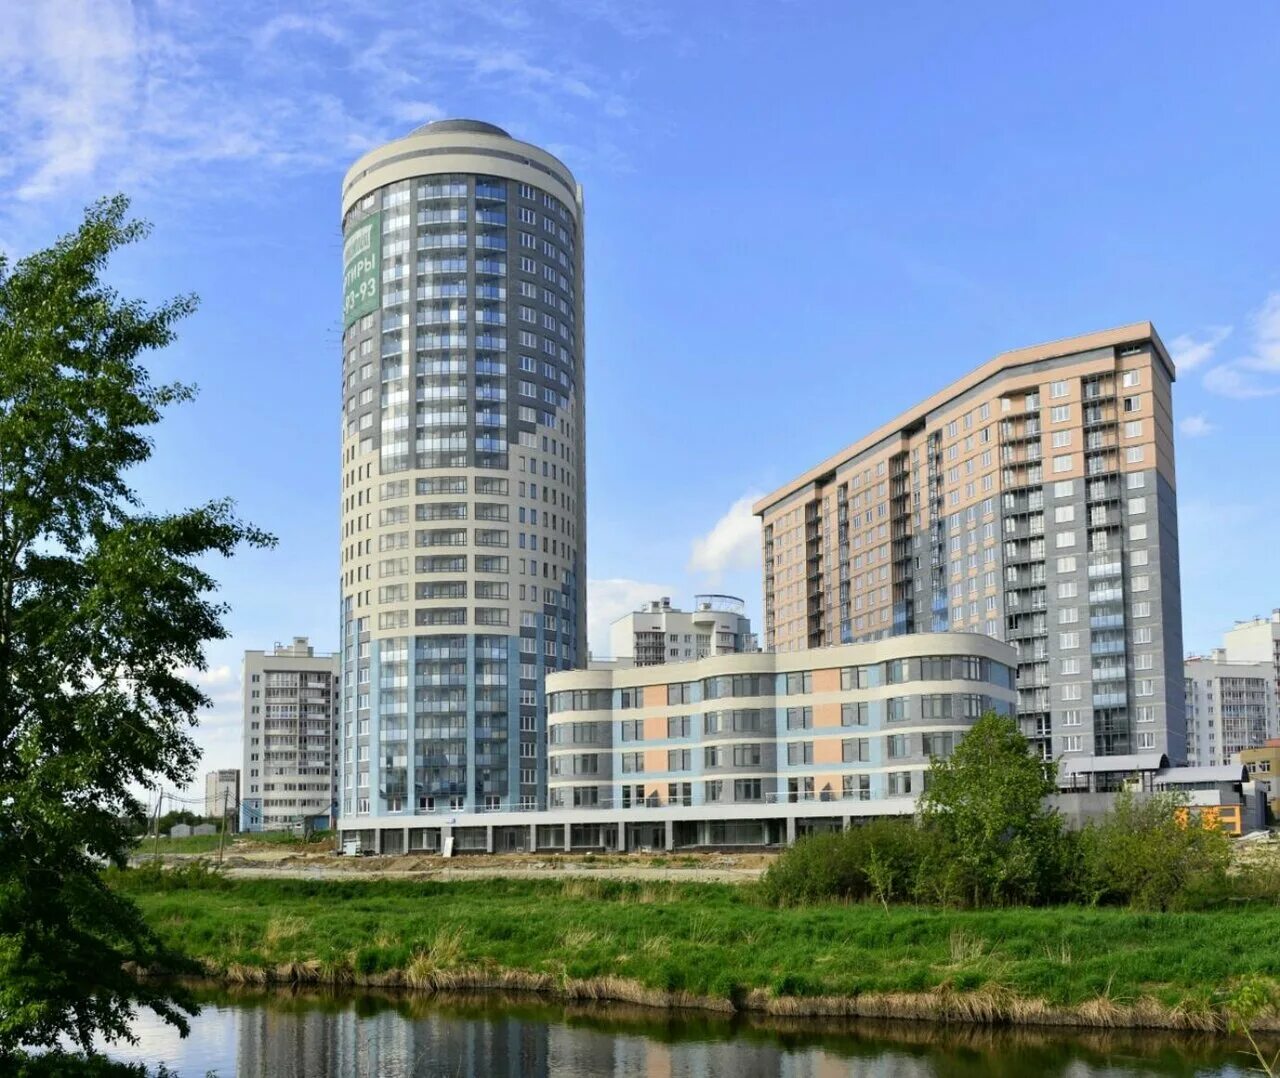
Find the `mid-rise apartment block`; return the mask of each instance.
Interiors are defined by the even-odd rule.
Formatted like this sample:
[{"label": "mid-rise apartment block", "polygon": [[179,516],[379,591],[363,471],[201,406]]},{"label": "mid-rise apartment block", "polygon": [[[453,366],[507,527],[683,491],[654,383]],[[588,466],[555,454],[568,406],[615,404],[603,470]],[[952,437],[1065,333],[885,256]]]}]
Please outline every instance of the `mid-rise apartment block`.
[{"label": "mid-rise apartment block", "polygon": [[271,651],[246,650],[243,665],[243,692],[244,700],[241,829],[249,831],[278,830],[293,826],[305,817],[335,816],[336,786],[336,741],[339,698],[339,655],[316,652],[306,637],[295,637],[289,645],[276,644]]},{"label": "mid-rise apartment block", "polygon": [[1171,395],[1175,367],[1150,322],[1003,353],[761,500],[753,507],[763,521],[765,647],[782,652],[924,632],[970,630],[1008,641],[1017,651],[1018,712],[1023,730],[1045,757],[1093,758],[1151,753],[1186,760],[1177,521]]},{"label": "mid-rise apartment block", "polygon": [[236,769],[218,769],[206,773],[204,817],[221,819],[225,812],[232,821],[239,819],[240,785],[240,771]]},{"label": "mid-rise apartment block", "polygon": [[1191,656],[1184,661],[1189,764],[1205,766],[1225,765],[1232,762],[1243,750],[1262,745],[1276,729],[1275,671],[1271,662],[1249,662],[1230,659],[1226,649],[1216,649],[1207,656]]},{"label": "mid-rise apartment block", "polygon": [[1280,710],[1280,607],[1267,618],[1256,618],[1239,622],[1224,634],[1223,645],[1228,657],[1235,661],[1269,663],[1273,666],[1277,709]]},{"label": "mid-rise apartment block", "polygon": [[669,596],[646,602],[637,610],[624,615],[613,622],[610,630],[611,656],[625,665],[646,666],[759,650],[742,599],[733,596],[717,594],[703,594],[694,596],[694,609],[690,612],[673,607]]},{"label": "mid-rise apartment block", "polygon": [[941,633],[795,652],[728,655],[672,664],[565,672],[549,677],[549,809],[728,806],[843,801],[855,815],[860,803],[916,797],[921,791],[931,756],[945,757],[976,719],[987,712],[1013,713],[1013,649],[979,634]]},{"label": "mid-rise apartment block", "polygon": [[344,244],[340,567],[343,679],[340,812],[349,817],[534,808],[545,790],[544,675],[586,662],[586,547],[584,397],[583,195],[571,171],[553,155],[479,120],[434,121],[361,156],[346,174],[340,195]]}]

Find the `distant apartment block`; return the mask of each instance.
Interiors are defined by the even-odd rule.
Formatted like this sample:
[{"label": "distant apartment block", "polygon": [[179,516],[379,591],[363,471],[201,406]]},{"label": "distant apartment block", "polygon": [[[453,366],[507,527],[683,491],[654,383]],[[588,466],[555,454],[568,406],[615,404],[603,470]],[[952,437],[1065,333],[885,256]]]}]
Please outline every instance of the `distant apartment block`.
[{"label": "distant apartment block", "polygon": [[942,633],[796,652],[727,655],[671,665],[562,672],[548,677],[549,754],[549,809],[732,806],[842,801],[857,815],[861,803],[913,798],[921,792],[931,756],[948,756],[958,739],[985,712],[1013,713],[1013,649],[978,634]]},{"label": "distant apartment block", "polygon": [[672,606],[669,596],[643,603],[639,610],[624,615],[613,622],[610,632],[611,657],[636,666],[649,666],[759,650],[745,611],[745,602],[738,597],[716,594],[703,594],[694,596],[694,610],[686,611]]},{"label": "distant apartment block", "polygon": [[1044,757],[1073,757],[1085,771],[1097,757],[1166,753],[1175,764],[1186,760],[1178,543],[1171,399],[1174,366],[1151,323],[1137,324],[1001,354],[760,501],[754,507],[763,522],[765,646],[783,653],[911,633],[966,630],[1008,641],[1017,651],[1018,712],[1023,730]]},{"label": "distant apartment block", "polygon": [[1273,666],[1277,709],[1280,714],[1280,607],[1273,610],[1269,618],[1257,618],[1240,622],[1224,634],[1224,647],[1229,658],[1236,661],[1269,663]]},{"label": "distant apartment block", "polygon": [[1228,764],[1245,749],[1262,745],[1276,728],[1275,670],[1271,662],[1248,662],[1229,659],[1226,649],[1216,649],[1207,656],[1191,656],[1184,662],[1188,739],[1188,762],[1192,765],[1214,766]]},{"label": "distant apartment block", "polygon": [[241,829],[250,831],[275,830],[289,827],[308,816],[335,816],[337,710],[339,706],[339,655],[315,652],[307,637],[295,637],[290,645],[276,644],[272,651],[245,651],[243,669],[244,703]]},{"label": "distant apartment block", "polygon": [[221,819],[225,811],[233,822],[239,818],[240,786],[240,771],[236,769],[218,769],[206,773],[204,817]]}]

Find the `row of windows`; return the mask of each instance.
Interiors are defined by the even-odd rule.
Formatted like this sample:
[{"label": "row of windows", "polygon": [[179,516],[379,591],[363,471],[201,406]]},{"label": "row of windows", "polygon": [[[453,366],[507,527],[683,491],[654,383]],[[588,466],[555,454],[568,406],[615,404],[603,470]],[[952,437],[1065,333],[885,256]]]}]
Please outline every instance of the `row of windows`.
[{"label": "row of windows", "polygon": [[[870,726],[876,711],[886,722],[962,720],[974,721],[989,710],[1006,711],[1008,704],[980,694],[925,694],[915,697],[894,697],[878,702],[850,702],[840,704],[841,727]],[[690,738],[698,732],[704,735],[760,732],[769,730],[773,724],[773,710],[737,709],[694,715],[668,716],[665,725],[667,739]],[[551,695],[551,713],[577,710],[607,710],[608,690],[580,690]],[[582,739],[607,742],[612,724],[601,722],[562,723],[552,728],[553,743],[580,739],[578,734],[569,732],[571,728],[589,727],[591,732],[582,734]],[[787,730],[813,729],[814,725],[812,707],[792,707],[784,710],[783,716]],[[623,719],[618,724],[619,741],[624,742],[646,741],[645,719]]]}]

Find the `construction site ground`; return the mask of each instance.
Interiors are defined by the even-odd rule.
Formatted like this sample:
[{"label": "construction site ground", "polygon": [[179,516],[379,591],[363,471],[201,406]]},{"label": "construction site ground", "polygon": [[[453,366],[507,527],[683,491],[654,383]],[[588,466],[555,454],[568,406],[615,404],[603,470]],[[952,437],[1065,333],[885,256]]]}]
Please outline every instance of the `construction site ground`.
[{"label": "construction site ground", "polygon": [[[384,878],[448,880],[494,877],[539,879],[575,877],[733,883],[755,881],[777,855],[772,853],[720,853],[546,854],[462,854],[451,857],[422,853],[380,856],[341,856],[329,844],[270,844],[248,839],[231,839],[223,852],[220,864],[228,876],[239,878],[353,879]],[[185,853],[160,853],[161,860],[169,866],[193,862],[218,863],[217,852]],[[150,847],[143,843],[134,863],[145,863],[153,859]]]}]

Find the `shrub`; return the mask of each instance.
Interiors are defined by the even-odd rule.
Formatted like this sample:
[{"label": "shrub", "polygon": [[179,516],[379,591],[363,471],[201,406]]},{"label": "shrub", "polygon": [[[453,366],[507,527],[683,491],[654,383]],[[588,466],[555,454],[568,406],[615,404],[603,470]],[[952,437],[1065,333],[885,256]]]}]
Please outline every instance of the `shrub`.
[{"label": "shrub", "polygon": [[1202,828],[1194,818],[1186,820],[1187,798],[1172,794],[1158,794],[1141,797],[1125,792],[1118,797],[1115,807],[1103,820],[1084,829],[1079,836],[1079,897],[1091,903],[1125,904],[1135,908],[1162,910],[1212,904],[1221,900],[1228,890],[1227,870],[1230,859],[1230,841],[1221,831]]},{"label": "shrub", "polygon": [[874,900],[886,904],[896,901],[920,899],[934,871],[943,867],[937,834],[907,820],[887,819],[871,821],[842,833],[825,833],[806,837],[784,852],[767,870],[762,880],[762,893],[772,904],[787,905],[825,899]]}]

